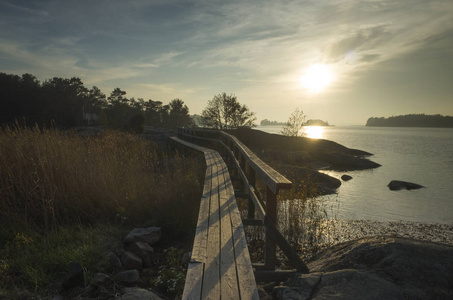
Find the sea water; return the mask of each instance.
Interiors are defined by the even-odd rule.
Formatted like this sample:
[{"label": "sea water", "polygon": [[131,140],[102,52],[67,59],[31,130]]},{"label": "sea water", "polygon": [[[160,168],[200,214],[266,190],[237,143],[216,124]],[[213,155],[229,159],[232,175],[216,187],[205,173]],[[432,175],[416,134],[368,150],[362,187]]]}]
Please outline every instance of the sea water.
[{"label": "sea water", "polygon": [[[322,172],[339,179],[344,174],[350,175],[354,179],[343,183],[335,195],[329,195],[325,197],[329,207],[335,208],[331,212],[341,219],[362,219],[384,221],[413,221],[417,222],[453,224],[453,128],[406,128],[351,126],[326,127],[306,128],[305,132],[306,136],[334,141],[347,147],[366,151],[374,154],[368,158],[382,165],[377,169],[345,172],[327,171]],[[421,189],[393,191],[389,190],[387,184],[392,180],[399,180],[412,182],[425,186]],[[260,126],[256,129],[271,133],[280,133],[282,126]]]}]

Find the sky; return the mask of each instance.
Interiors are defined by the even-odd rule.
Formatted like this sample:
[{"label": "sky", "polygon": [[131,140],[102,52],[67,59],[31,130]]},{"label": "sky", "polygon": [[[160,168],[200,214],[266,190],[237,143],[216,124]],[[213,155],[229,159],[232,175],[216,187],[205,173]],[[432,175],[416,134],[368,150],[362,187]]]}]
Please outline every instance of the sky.
[{"label": "sky", "polygon": [[167,103],[176,98],[182,99],[192,114],[200,114],[210,99],[223,92],[236,95],[239,102],[246,105],[256,113],[257,121],[264,119],[286,121],[296,108],[303,110],[308,119],[321,119],[333,125],[364,125],[369,117],[385,117],[414,113],[453,115],[453,0],[394,0],[390,1],[370,0],[359,1],[347,0],[252,1],[240,0],[220,1],[124,0],[79,0],[75,1],[55,0],[0,0],[0,72],[21,75],[25,73],[33,74],[41,81],[55,77],[69,78],[78,76],[87,87],[97,86],[108,96],[116,86],[127,92],[128,97],[150,99]]}]

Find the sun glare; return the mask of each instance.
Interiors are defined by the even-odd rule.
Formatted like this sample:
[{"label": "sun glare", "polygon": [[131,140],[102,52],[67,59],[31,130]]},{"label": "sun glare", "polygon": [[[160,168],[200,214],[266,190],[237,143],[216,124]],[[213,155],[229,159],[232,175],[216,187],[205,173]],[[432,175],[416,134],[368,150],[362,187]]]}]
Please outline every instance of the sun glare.
[{"label": "sun glare", "polygon": [[322,64],[313,64],[306,69],[300,80],[303,87],[310,92],[315,93],[321,92],[323,90],[332,82],[333,78],[333,73],[331,69],[328,65]]},{"label": "sun glare", "polygon": [[321,139],[323,138],[324,128],[321,126],[305,126],[303,129],[304,136],[310,138],[317,139]]}]

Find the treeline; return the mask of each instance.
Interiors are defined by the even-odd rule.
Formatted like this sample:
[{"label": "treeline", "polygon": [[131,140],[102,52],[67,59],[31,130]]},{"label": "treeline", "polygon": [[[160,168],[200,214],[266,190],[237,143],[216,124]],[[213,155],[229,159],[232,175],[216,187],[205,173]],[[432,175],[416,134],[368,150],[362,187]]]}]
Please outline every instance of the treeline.
[{"label": "treeline", "polygon": [[130,98],[126,98],[126,92],[116,87],[108,97],[98,88],[94,86],[90,89],[85,87],[81,79],[76,77],[68,79],[55,77],[51,79],[41,82],[34,76],[30,74],[23,74],[22,76],[0,73],[0,124],[8,125],[17,121],[24,122],[26,126],[32,126],[36,124],[47,127],[70,128],[85,125],[100,125],[111,128],[129,129],[138,132],[142,132],[145,124],[155,127],[173,128],[192,125],[192,120],[189,114],[189,110],[182,100],[174,99],[165,105],[159,101]]},{"label": "treeline", "polygon": [[393,116],[388,118],[380,117],[382,118],[372,117],[367,120],[366,126],[371,126],[394,127],[442,127],[446,128],[453,127],[453,116],[444,116],[439,114],[435,115],[417,114],[411,114],[407,115]]}]

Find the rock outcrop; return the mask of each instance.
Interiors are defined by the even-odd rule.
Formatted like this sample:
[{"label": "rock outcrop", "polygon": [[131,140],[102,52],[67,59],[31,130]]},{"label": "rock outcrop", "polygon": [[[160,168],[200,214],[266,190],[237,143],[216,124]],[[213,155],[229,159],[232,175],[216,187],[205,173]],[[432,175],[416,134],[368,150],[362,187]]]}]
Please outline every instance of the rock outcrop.
[{"label": "rock outcrop", "polygon": [[393,180],[387,185],[390,190],[395,191],[401,190],[404,189],[408,190],[424,188],[424,186],[417,184],[409,182],[403,181]]},{"label": "rock outcrop", "polygon": [[344,181],[348,181],[352,179],[353,177],[349,175],[345,174],[341,176],[341,179]]},{"label": "rock outcrop", "polygon": [[434,299],[453,299],[453,247],[449,245],[403,238],[396,238],[384,236],[374,236],[339,244],[319,253],[308,265],[311,274],[299,274],[292,277],[280,286],[274,288],[274,296],[278,299]]}]

